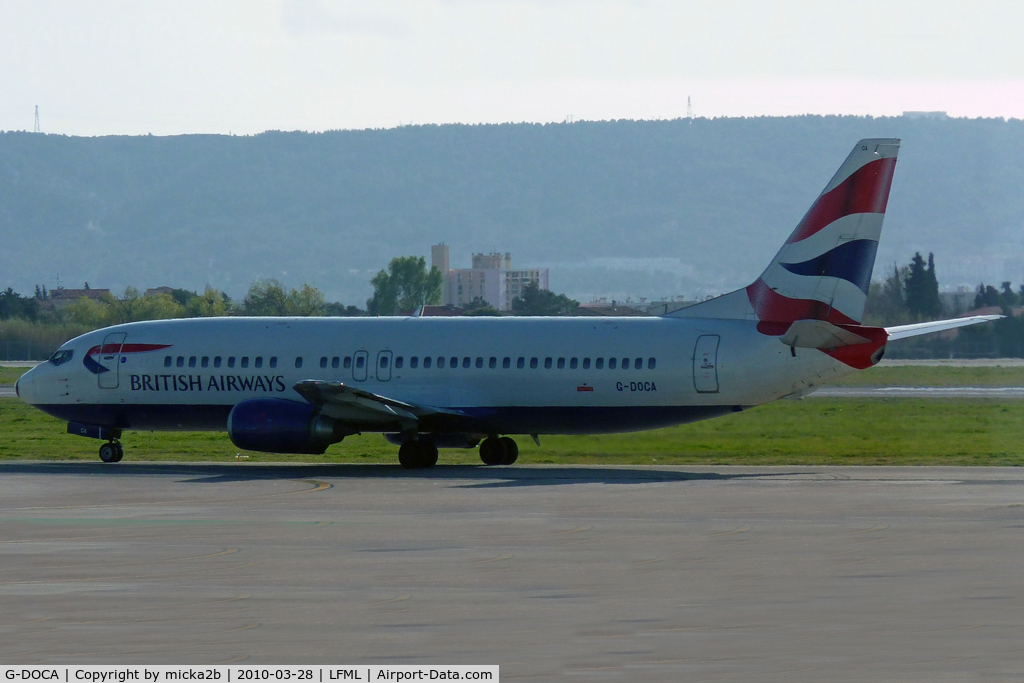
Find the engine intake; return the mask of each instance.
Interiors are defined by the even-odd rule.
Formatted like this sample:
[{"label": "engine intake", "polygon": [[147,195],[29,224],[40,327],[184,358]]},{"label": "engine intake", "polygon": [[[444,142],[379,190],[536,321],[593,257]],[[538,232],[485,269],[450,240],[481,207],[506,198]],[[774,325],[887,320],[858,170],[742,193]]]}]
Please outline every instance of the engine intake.
[{"label": "engine intake", "polygon": [[242,401],[235,405],[228,416],[227,428],[232,444],[247,450],[274,453],[307,454],[322,454],[329,445],[342,441],[347,434],[335,420],[321,414],[316,407],[308,403],[276,398],[255,398]]}]

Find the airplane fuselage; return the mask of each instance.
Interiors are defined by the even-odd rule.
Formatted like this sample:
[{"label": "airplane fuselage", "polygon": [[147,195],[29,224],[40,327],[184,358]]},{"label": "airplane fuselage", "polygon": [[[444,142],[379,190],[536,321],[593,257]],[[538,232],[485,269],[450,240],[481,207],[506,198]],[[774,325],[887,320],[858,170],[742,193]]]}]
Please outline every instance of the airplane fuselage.
[{"label": "airplane fuselage", "polygon": [[292,388],[300,380],[335,381],[401,401],[451,410],[436,430],[482,434],[576,434],[643,430],[712,417],[777,399],[852,371],[849,367],[812,348],[795,352],[776,337],[757,332],[756,321],[658,318],[212,318],[129,323],[86,334],[62,346],[72,357],[59,365],[50,362],[33,369],[18,386],[22,399],[63,420],[127,430],[225,430],[228,413],[240,401],[264,396],[304,401]]}]

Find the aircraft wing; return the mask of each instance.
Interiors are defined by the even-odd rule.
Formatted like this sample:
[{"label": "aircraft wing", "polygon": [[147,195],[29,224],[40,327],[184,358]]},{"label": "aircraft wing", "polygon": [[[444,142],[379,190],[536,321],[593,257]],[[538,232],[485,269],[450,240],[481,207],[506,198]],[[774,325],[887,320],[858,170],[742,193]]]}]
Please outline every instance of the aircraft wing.
[{"label": "aircraft wing", "polygon": [[995,320],[1006,317],[1002,315],[981,315],[938,321],[926,322],[885,328],[890,341],[938,332]]},{"label": "aircraft wing", "polygon": [[294,384],[293,389],[310,403],[320,408],[324,414],[353,425],[392,425],[399,430],[417,429],[422,418],[443,415],[459,415],[455,411],[414,404],[390,398],[333,381],[304,380]]}]

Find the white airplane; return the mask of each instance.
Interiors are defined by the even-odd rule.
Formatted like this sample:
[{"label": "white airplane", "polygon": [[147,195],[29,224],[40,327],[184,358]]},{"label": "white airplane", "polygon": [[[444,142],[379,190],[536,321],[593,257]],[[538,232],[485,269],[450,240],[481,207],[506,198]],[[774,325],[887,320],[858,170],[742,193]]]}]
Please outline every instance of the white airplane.
[{"label": "white airplane", "polygon": [[711,418],[810,391],[824,383],[878,363],[889,341],[992,320],[1001,316],[978,316],[887,328],[860,325],[899,147],[898,139],[864,139],[857,144],[759,279],[744,288],[658,318],[424,318],[201,318],[129,323],[88,333],[65,343],[49,360],[26,373],[15,386],[21,399],[68,423],[68,433],[105,440],[99,454],[104,463],[122,460],[122,430],[224,430],[237,447],[262,452],[316,454],[358,432],[380,432],[399,447],[399,461],[408,469],[435,465],[439,447],[476,447],[485,465],[512,464],[519,454],[511,435],[584,434],[646,430]]}]

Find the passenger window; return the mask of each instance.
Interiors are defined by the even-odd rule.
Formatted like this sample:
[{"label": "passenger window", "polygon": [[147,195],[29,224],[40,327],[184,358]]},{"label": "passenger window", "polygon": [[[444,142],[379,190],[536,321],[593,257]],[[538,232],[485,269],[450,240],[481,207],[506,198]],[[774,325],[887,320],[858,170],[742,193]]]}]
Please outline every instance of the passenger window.
[{"label": "passenger window", "polygon": [[622,369],[629,369],[630,365],[630,361],[629,358],[624,358],[622,359],[622,363],[621,365]]},{"label": "passenger window", "polygon": [[525,358],[523,357],[519,357],[517,361],[517,368],[522,370],[525,366]]},{"label": "passenger window", "polygon": [[[483,366],[483,358],[481,357],[477,357],[475,363],[476,368],[482,368]],[[492,363],[493,361],[495,359],[492,359]]]},{"label": "passenger window", "polygon": [[[295,362],[295,368],[301,368],[303,364],[303,358],[301,357],[296,357]],[[233,359],[229,359],[229,367],[233,365]]]},{"label": "passenger window", "polygon": [[241,360],[240,364],[242,368],[247,368],[249,364],[249,358],[247,357],[242,357]]},{"label": "passenger window", "polygon": [[271,357],[269,360],[269,366],[272,368],[276,368],[277,366],[278,361],[277,357]]},{"label": "passenger window", "polygon": [[490,369],[495,369],[497,366],[497,361],[496,357],[490,357],[489,360],[488,365]]},{"label": "passenger window", "polygon": [[570,363],[570,369],[577,369],[578,365],[578,359],[574,357],[575,358],[571,358]]},{"label": "passenger window", "polygon": [[583,363],[582,365],[583,369],[589,369],[591,365],[591,359],[589,358],[585,358],[583,359]]},{"label": "passenger window", "polygon": [[331,367],[337,370],[340,366],[340,357],[335,356],[331,360]]},{"label": "passenger window", "polygon": [[[229,357],[227,363],[227,367],[231,368],[235,367],[235,363],[236,361],[235,357]],[[297,367],[301,367],[301,359],[298,359],[297,363]]]},{"label": "passenger window", "polygon": [[394,368],[395,367],[396,369],[400,369],[403,367],[404,363],[404,359],[401,355],[395,358]]},{"label": "passenger window", "polygon": [[438,357],[436,367],[440,369],[441,369],[445,367],[445,358],[443,357]]},{"label": "passenger window", "polygon": [[654,357],[650,357],[647,364],[648,369],[655,369],[656,365],[656,360]]},{"label": "passenger window", "polygon": [[557,361],[557,368],[560,369],[564,369],[565,367],[565,359],[564,357],[560,357]]},{"label": "passenger window", "polygon": [[415,356],[410,358],[410,368],[414,369],[418,367],[418,357],[415,357]]},{"label": "passenger window", "polygon": [[532,357],[530,361],[530,368],[535,370],[538,366],[538,358],[536,357]]},{"label": "passenger window", "polygon": [[504,357],[502,363],[503,370],[504,369],[509,369],[511,366],[511,358],[509,357]]},{"label": "passenger window", "polygon": [[217,368],[221,367],[222,363],[222,357],[218,356],[214,358],[213,364],[215,368]]},{"label": "passenger window", "polygon": [[320,360],[320,367],[322,368],[326,368],[328,363],[328,358],[326,357],[321,357]]},{"label": "passenger window", "polygon": [[209,366],[209,357],[208,357],[203,356],[201,360],[201,367],[206,368]]},{"label": "passenger window", "polygon": [[458,358],[456,357],[451,357],[449,360],[449,368],[457,368],[458,366]]},{"label": "passenger window", "polygon": [[553,361],[551,357],[547,357],[546,359],[545,357],[544,365],[545,369],[551,369]]},{"label": "passenger window", "polygon": [[179,356],[176,360],[176,366],[180,368],[180,367],[184,367],[184,360],[185,360],[183,356]]},{"label": "passenger window", "polygon": [[365,358],[362,356],[358,356],[356,359],[356,368],[361,369],[364,367],[365,362]]},{"label": "passenger window", "polygon": [[617,367],[617,359],[615,358],[609,358],[608,361],[608,368],[611,369],[616,369]]},{"label": "passenger window", "polygon": [[471,358],[469,357],[464,357],[462,367],[465,368],[469,368],[471,364]]},{"label": "passenger window", "polygon": [[423,361],[423,365],[424,369],[428,369],[431,368],[432,361],[432,357],[424,357]]},{"label": "passenger window", "polygon": [[348,370],[351,366],[351,361],[352,361],[351,357],[345,357],[343,363],[343,367]]},{"label": "passenger window", "polygon": [[263,358],[261,357],[256,357],[254,360],[254,367],[257,368],[261,368],[263,363]]},{"label": "passenger window", "polygon": [[171,356],[165,356],[164,363],[164,367],[171,367],[173,361]]},{"label": "passenger window", "polygon": [[595,369],[603,369],[604,363],[604,359],[602,358],[597,358],[595,362]]},{"label": "passenger window", "polygon": [[192,368],[196,367],[197,361],[197,357],[193,356],[189,358],[188,365],[191,369]]},{"label": "passenger window", "polygon": [[634,369],[638,369],[636,370],[642,369],[643,365],[643,359],[639,357],[635,359],[634,365]]},{"label": "passenger window", "polygon": [[387,368],[389,363],[388,362],[388,357],[386,356],[381,356],[379,360],[379,367],[383,369]]}]

